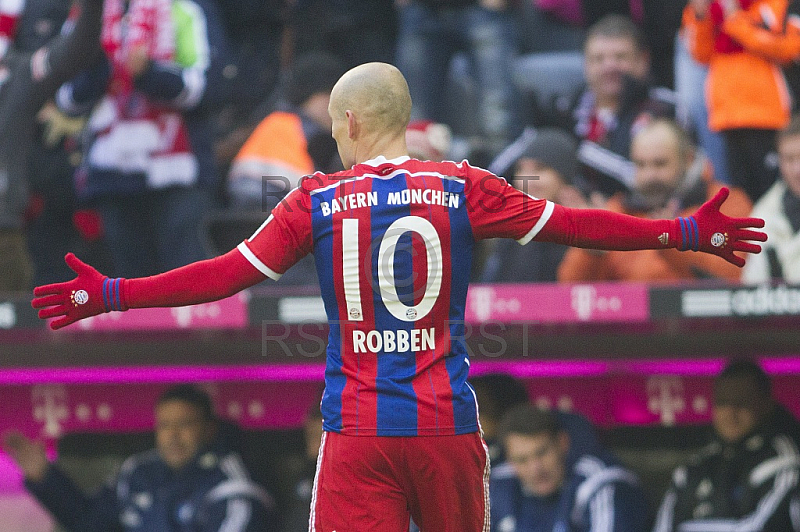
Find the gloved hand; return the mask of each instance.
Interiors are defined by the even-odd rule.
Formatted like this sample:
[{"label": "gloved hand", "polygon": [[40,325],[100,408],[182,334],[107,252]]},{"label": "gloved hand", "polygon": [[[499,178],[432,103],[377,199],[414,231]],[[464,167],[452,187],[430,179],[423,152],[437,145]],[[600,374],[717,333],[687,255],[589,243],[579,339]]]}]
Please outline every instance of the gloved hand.
[{"label": "gloved hand", "polygon": [[32,307],[40,309],[38,315],[41,320],[61,316],[49,324],[54,331],[84,318],[115,310],[128,310],[123,295],[124,278],[111,279],[101,274],[97,270],[81,261],[74,254],[70,253],[65,256],[65,262],[77,275],[76,279],[66,282],[35,287]]},{"label": "gloved hand", "polygon": [[735,265],[741,267],[745,264],[745,259],[732,253],[735,251],[757,253],[761,252],[761,246],[747,241],[755,241],[764,242],[768,239],[766,233],[747,229],[764,227],[764,220],[757,218],[732,218],[720,213],[719,208],[729,195],[729,188],[722,188],[715,196],[700,207],[695,214],[687,218],[677,218],[678,225],[681,233],[677,248],[682,251],[690,250],[707,252],[721,257]]}]

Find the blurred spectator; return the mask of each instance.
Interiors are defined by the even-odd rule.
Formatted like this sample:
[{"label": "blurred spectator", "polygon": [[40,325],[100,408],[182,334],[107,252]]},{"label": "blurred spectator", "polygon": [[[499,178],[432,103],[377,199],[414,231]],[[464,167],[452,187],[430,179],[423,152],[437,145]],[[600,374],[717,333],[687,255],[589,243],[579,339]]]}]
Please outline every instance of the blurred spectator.
[{"label": "blurred spectator", "polygon": [[642,32],[630,19],[621,15],[608,15],[589,28],[584,48],[586,86],[575,100],[567,116],[562,117],[563,124],[575,133],[581,144],[578,151],[582,176],[587,182],[583,188],[609,195],[625,189],[630,183],[632,171],[628,159],[631,136],[641,127],[654,117],[674,116],[675,110],[671,91],[661,88],[652,88],[649,83],[649,56]]},{"label": "blurred spectator", "polygon": [[795,17],[787,17],[788,0],[691,0],[684,12],[683,24],[690,49],[696,60],[709,65],[706,90],[710,130],[722,132],[725,139],[731,183],[743,188],[754,202],[772,185],[776,177],[774,159],[769,155],[775,150],[775,132],[788,124],[791,107],[791,99],[785,78],[779,74],[780,65],[800,58],[800,21]]},{"label": "blurred spectator", "polygon": [[651,57],[652,81],[659,86],[672,87],[674,36],[680,26],[682,10],[687,0],[579,0],[585,24],[590,26],[606,16],[612,14],[621,15],[631,18],[644,32],[644,37],[647,42]]},{"label": "blurred spectator", "polygon": [[396,37],[396,14],[392,0],[246,0],[244,7],[241,2],[220,2],[231,35],[235,64],[234,84],[236,97],[216,117],[218,139],[215,149],[218,162],[225,175],[229,174],[232,161],[255,128],[265,117],[283,103],[279,101],[284,95],[285,84],[298,60],[309,55],[329,54],[336,57],[343,70],[365,62],[376,61],[393,62]]},{"label": "blurred spectator", "polygon": [[[86,117],[69,117],[59,111],[52,102],[48,102],[37,115],[36,133],[29,160],[28,171],[31,197],[27,214],[26,236],[34,270],[33,284],[54,283],[73,274],[64,262],[64,256],[72,250],[84,257],[91,257],[109,267],[111,266],[103,238],[102,222],[98,212],[81,206],[77,198],[74,187],[74,175],[80,160],[80,136],[86,124]],[[32,0],[28,5],[37,4],[38,0]]]},{"label": "blurred spectator", "polygon": [[532,0],[522,2],[522,29],[520,37],[522,54],[556,51],[580,51],[585,35],[585,24],[580,0]]},{"label": "blurred spectator", "polygon": [[[475,392],[479,407],[479,419],[485,440],[489,449],[490,458],[493,466],[505,461],[504,449],[500,437],[500,428],[502,420],[508,411],[521,404],[529,404],[529,394],[522,382],[510,375],[501,373],[491,373],[471,378],[470,383]],[[567,463],[574,464],[583,454],[601,455],[606,452],[601,445],[597,431],[587,418],[577,413],[555,410],[554,413],[559,423],[569,435],[571,443],[567,456]]]},{"label": "blurred spectator", "polygon": [[778,134],[777,141],[780,173],[781,177],[754,206],[751,216],[758,216],[765,220],[764,230],[769,236],[769,241],[763,247],[761,254],[749,257],[742,272],[742,281],[746,283],[764,283],[772,280],[795,284],[800,283],[800,115],[796,115],[785,129]]},{"label": "blurred spectator", "polygon": [[[98,213],[79,208],[74,188],[73,176],[80,160],[80,136],[86,122],[85,117],[68,117],[59,111],[49,100],[37,114],[35,132],[30,152],[27,174],[30,196],[26,217],[26,231],[27,245],[33,265],[33,285],[54,283],[73,274],[62,259],[67,252],[74,250],[81,256],[109,265],[102,240],[102,228]],[[32,52],[75,23],[72,19],[64,26],[70,12],[70,4],[59,0],[31,0],[26,3],[16,29],[13,47],[16,52]]]},{"label": "blurred spectator", "polygon": [[20,18],[25,6],[25,0],[0,0],[0,61],[4,57],[14,40]]},{"label": "blurred spectator", "polygon": [[37,114],[44,103],[51,98],[61,83],[94,61],[97,56],[102,8],[101,0],[85,0],[80,3],[81,13],[71,30],[49,41],[35,50],[26,51],[10,48],[0,60],[0,291],[23,290],[29,289],[32,274],[30,260],[23,231],[25,210],[29,200],[27,167],[35,132]]},{"label": "blurred spectator", "polygon": [[582,14],[585,23],[591,26],[603,18],[612,14],[625,16],[632,19],[637,23],[641,23],[644,11],[643,0],[578,0],[581,6]]},{"label": "blurred spectator", "polygon": [[[564,131],[552,128],[542,128],[527,142],[527,146],[515,165],[512,183],[516,188],[537,198],[546,199],[570,207],[585,207],[586,203],[581,194],[572,184],[577,172],[576,144],[573,138]],[[493,239],[485,242],[487,256],[478,278],[480,282],[556,282],[557,271],[567,249],[564,245],[546,242],[531,242],[522,247],[512,239]]]},{"label": "blurred spectator", "polygon": [[291,0],[292,5],[291,16],[293,57],[299,57],[308,53],[325,51],[338,57],[343,63],[346,70],[366,62],[382,62],[393,63],[396,44],[397,24],[393,0]]},{"label": "blurred spectator", "polygon": [[416,120],[409,123],[406,133],[406,142],[409,157],[421,160],[428,160],[440,162],[448,159],[448,155],[450,151],[452,140],[451,130],[447,125],[426,120]]},{"label": "blurred spectator", "polygon": [[708,73],[708,65],[698,62],[689,51],[687,40],[687,30],[683,28],[676,34],[675,56],[674,63],[675,91],[679,112],[678,120],[685,129],[692,132],[697,141],[698,145],[708,157],[713,167],[716,179],[726,184],[731,184],[730,175],[728,169],[728,161],[724,137],[720,132],[710,130],[708,122],[708,109],[705,94],[705,89]]},{"label": "blurred spectator", "polygon": [[784,532],[800,530],[800,515],[797,511],[800,499],[797,489],[800,472],[800,457],[797,446],[798,423],[787,410],[772,400],[770,379],[756,363],[749,361],[736,361],[729,364],[715,380],[712,405],[713,436],[711,442],[693,458],[690,463],[675,470],[672,483],[661,504],[654,532],[671,532],[681,530],[750,530],[762,532]]},{"label": "blurred spectator", "polygon": [[468,54],[478,102],[478,115],[472,118],[477,121],[484,149],[493,154],[498,152],[516,135],[516,99],[511,70],[516,53],[515,34],[515,21],[510,9],[508,0],[468,0],[457,2],[445,0],[405,0],[400,2],[400,32],[398,40],[397,63],[407,79],[413,102],[412,119],[426,119],[447,124],[453,128],[454,117],[447,116],[445,101],[448,92],[442,89],[447,85],[451,59],[459,50]]},{"label": "blurred spectator", "polygon": [[298,476],[294,481],[292,496],[285,513],[283,528],[283,532],[306,532],[309,527],[309,517],[317,462],[322,436],[322,415],[318,401],[309,411],[303,424],[304,446],[303,464]]},{"label": "blurred spectator", "polygon": [[225,104],[232,106],[236,111],[229,111],[232,115],[229,120],[243,120],[260,104],[270,96],[278,82],[281,65],[283,41],[289,0],[237,0],[236,2],[222,1],[217,2],[229,41],[231,65],[225,75],[233,79],[235,97]]},{"label": "blurred spectator", "polygon": [[608,15],[613,14],[631,18],[642,30],[650,52],[652,81],[656,86],[673,87],[673,71],[674,37],[681,23],[681,16],[686,0],[527,0],[522,3],[524,33],[520,36],[524,53],[562,50],[580,50],[586,29]]},{"label": "blurred spectator", "polygon": [[228,193],[233,206],[260,209],[268,213],[283,196],[298,185],[300,178],[316,171],[333,172],[341,169],[336,145],[331,136],[331,121],[328,110],[331,89],[344,71],[343,65],[331,54],[318,52],[299,58],[293,67],[280,108],[264,118],[244,144],[232,164],[229,176]]},{"label": "blurred spectator", "polygon": [[642,0],[642,16],[641,25],[647,41],[651,56],[651,79],[655,86],[674,88],[675,84],[674,76],[675,72],[675,37],[681,25],[682,15],[686,0]]},{"label": "blurred spectator", "polygon": [[[674,121],[659,119],[643,127],[634,137],[631,154],[636,170],[633,190],[628,193],[620,193],[611,198],[607,204],[609,210],[652,219],[688,216],[723,187],[711,177],[711,169],[702,153],[696,152],[684,131]],[[739,280],[740,269],[727,262],[693,253],[680,255],[671,249],[635,251],[628,253],[591,251],[577,248],[567,251],[558,273],[558,281],[600,281],[604,280],[659,281],[686,279],[719,278],[731,280]],[[753,206],[742,190],[733,188],[721,211],[728,216],[747,216]]]},{"label": "blurred spectator", "polygon": [[[274,105],[282,67],[285,60],[287,21],[289,0],[240,0],[235,2],[217,1],[230,45],[230,63],[224,66],[221,73],[224,82],[230,84],[233,97],[222,103],[221,108],[214,113],[214,153],[221,177],[228,175],[231,162],[257,123],[267,114],[260,109],[265,105],[271,110]],[[219,192],[221,198],[225,196],[223,179]]]},{"label": "blurred spectator", "polygon": [[501,427],[501,435],[508,462],[492,470],[490,485],[492,530],[499,532],[546,530],[638,532],[645,531],[648,525],[649,511],[645,496],[634,474],[622,467],[588,454],[581,457],[571,466],[566,459],[571,444],[569,436],[553,414],[524,403],[509,411],[504,418]]},{"label": "blurred spectator", "polygon": [[273,503],[269,494],[250,480],[238,454],[226,449],[215,437],[217,427],[210,398],[207,394],[189,385],[179,385],[166,391],[159,399],[155,407],[155,449],[131,457],[125,461],[117,477],[92,497],[87,496],[54,464],[49,463],[42,446],[17,432],[9,432],[5,438],[6,449],[24,473],[26,487],[53,515],[68,531],[93,532],[148,530],[161,532],[191,530],[199,532],[238,530],[254,531],[271,530],[275,526]]},{"label": "blurred spectator", "polygon": [[[226,238],[231,244],[220,251],[225,252],[252,233],[263,221],[263,215],[252,228],[252,216],[241,212],[246,209],[252,213],[268,214],[288,192],[297,187],[301,178],[316,171],[333,172],[340,170],[341,166],[336,144],[331,135],[331,121],[328,111],[331,89],[345,70],[340,60],[328,53],[314,52],[299,58],[293,66],[277,108],[259,123],[234,158],[228,178],[228,196],[231,207],[242,215],[244,224],[234,222],[228,232],[233,238]],[[317,283],[316,269],[313,257],[308,255],[277,282],[282,285],[313,285]]]},{"label": "blurred spectator", "polygon": [[213,131],[210,109],[225,98],[230,87],[220,74],[227,62],[227,42],[216,7],[208,0],[135,0],[129,3],[121,0],[105,0],[102,44],[107,56],[99,66],[80,75],[59,90],[57,101],[61,109],[76,115],[94,107],[87,128],[88,139],[82,164],[77,175],[77,188],[81,198],[92,202],[100,211],[116,275],[131,276],[149,275],[206,258],[199,232],[200,221],[212,203],[217,181],[212,145]]}]

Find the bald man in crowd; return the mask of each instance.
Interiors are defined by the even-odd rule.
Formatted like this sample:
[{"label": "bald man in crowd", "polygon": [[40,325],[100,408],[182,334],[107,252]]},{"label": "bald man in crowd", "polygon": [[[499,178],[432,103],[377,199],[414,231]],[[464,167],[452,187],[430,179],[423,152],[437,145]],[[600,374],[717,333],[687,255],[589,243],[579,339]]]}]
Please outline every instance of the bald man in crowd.
[{"label": "bald man in crowd", "polygon": [[[762,225],[757,219],[731,219],[718,213],[726,195],[724,191],[690,218],[675,220],[646,220],[600,210],[569,209],[522,193],[497,176],[464,162],[424,162],[408,157],[405,136],[412,104],[403,74],[387,63],[367,63],[351,69],[334,85],[329,106],[333,133],[345,171],[333,174],[316,173],[306,178],[276,207],[261,228],[228,254],[147,278],[110,280],[69,253],[66,259],[78,276],[71,281],[36,288],[33,305],[55,330],[98,313],[138,307],[182,306],[222,299],[268,278],[277,279],[304,255],[313,252],[329,324],[325,391],[322,399],[323,431],[310,510],[310,530],[407,532],[411,516],[421,530],[471,532],[489,529],[488,479],[490,462],[479,429],[475,395],[467,380],[469,364],[463,321],[473,244],[479,239],[508,236],[524,244],[532,239],[606,249],[626,249],[679,247],[715,253],[739,265],[744,260],[732,252],[758,252],[761,246],[744,240],[764,241],[767,235],[747,228]],[[729,236],[719,243],[717,234]]]},{"label": "bald man in crowd", "polygon": [[[607,201],[606,208],[612,211],[650,219],[669,218],[688,215],[719,192],[724,186],[713,178],[712,168],[706,157],[693,146],[688,136],[674,121],[667,119],[656,119],[638,131],[633,138],[631,146],[631,159],[635,165],[633,190],[618,193]],[[564,282],[591,281],[662,281],[715,278],[738,281],[742,269],[711,255],[679,253],[676,249],[645,249],[629,253],[573,249],[568,250],[558,268],[558,280]],[[744,190],[732,187],[727,201],[720,211],[729,216],[747,216],[753,206]]]}]

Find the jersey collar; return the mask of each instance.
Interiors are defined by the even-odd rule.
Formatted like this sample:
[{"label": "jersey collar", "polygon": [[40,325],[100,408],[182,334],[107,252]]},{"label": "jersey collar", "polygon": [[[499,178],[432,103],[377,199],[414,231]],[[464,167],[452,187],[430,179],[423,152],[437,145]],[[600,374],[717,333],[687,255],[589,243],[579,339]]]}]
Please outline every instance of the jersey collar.
[{"label": "jersey collar", "polygon": [[409,156],[402,156],[389,160],[386,159],[383,155],[379,155],[379,156],[359,164],[368,165],[366,166],[376,167],[387,163],[395,165],[399,165],[411,159]]}]

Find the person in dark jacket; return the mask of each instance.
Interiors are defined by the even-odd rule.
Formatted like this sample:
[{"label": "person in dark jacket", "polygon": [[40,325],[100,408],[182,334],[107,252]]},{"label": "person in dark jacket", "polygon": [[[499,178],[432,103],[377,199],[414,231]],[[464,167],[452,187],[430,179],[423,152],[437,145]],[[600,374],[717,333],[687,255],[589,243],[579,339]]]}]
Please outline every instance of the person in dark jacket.
[{"label": "person in dark jacket", "polygon": [[275,530],[273,501],[266,491],[251,481],[238,454],[228,451],[221,440],[215,440],[216,426],[211,401],[208,395],[192,386],[180,385],[166,391],[159,399],[155,408],[155,430],[156,448],[128,458],[123,464],[117,477],[92,497],[86,496],[57,465],[49,463],[41,446],[14,431],[5,436],[6,447],[25,475],[25,487],[50,511],[58,522],[68,530],[78,532],[145,531],[172,532],[252,531]]},{"label": "person in dark jacket", "polygon": [[650,60],[646,42],[640,29],[627,17],[620,15],[607,15],[589,28],[584,48],[586,86],[579,92],[569,109],[556,111],[558,124],[572,131],[579,141],[578,158],[581,164],[580,172],[585,180],[585,192],[598,191],[608,196],[628,188],[632,185],[634,167],[628,159],[632,136],[646,123],[656,117],[675,117],[674,95],[668,89],[653,87],[650,83]]},{"label": "person in dark jacket", "polygon": [[399,30],[397,49],[397,64],[407,79],[413,102],[412,120],[430,120],[446,124],[455,130],[459,111],[448,110],[446,86],[452,58],[460,51],[469,57],[471,78],[476,92],[476,111],[478,115],[474,128],[476,134],[484,144],[482,148],[492,156],[498,153],[521,129],[517,119],[518,98],[512,76],[512,68],[517,51],[515,37],[517,29],[511,2],[507,0],[398,0]]},{"label": "person in dark jacket", "polygon": [[[527,404],[530,400],[525,384],[520,380],[510,375],[502,373],[489,373],[470,379],[470,383],[474,389],[479,406],[479,419],[493,467],[505,462],[504,450],[500,432],[502,420],[508,411],[521,404]],[[552,409],[559,424],[570,436],[570,446],[566,459],[569,464],[573,464],[577,459],[586,454],[601,455],[608,452],[601,444],[596,428],[586,417],[579,413],[556,409]]]},{"label": "person in dark jacket", "polygon": [[25,210],[28,203],[27,165],[36,125],[36,115],[44,103],[54,95],[59,85],[93,62],[98,53],[102,10],[102,0],[84,0],[80,3],[81,13],[72,30],[62,34],[35,50],[24,52],[11,47],[0,61],[0,291],[29,289],[31,268],[23,231]]},{"label": "person in dark jacket", "polygon": [[[585,207],[589,205],[573,184],[579,167],[576,153],[577,145],[568,133],[556,128],[541,128],[537,130],[529,130],[528,138],[521,139],[523,151],[514,165],[512,184],[518,189],[535,197],[548,200],[569,207]],[[491,283],[556,282],[559,267],[567,250],[566,246],[554,243],[536,242],[523,246],[511,240],[493,239],[485,243],[486,258],[477,279],[481,282]]]},{"label": "person in dark jacket", "polygon": [[647,529],[649,515],[647,501],[635,475],[630,471],[614,463],[610,457],[600,457],[587,454],[580,457],[571,465],[567,459],[570,446],[570,437],[560,424],[554,413],[539,409],[529,404],[522,404],[509,411],[503,419],[501,431],[507,462],[493,470],[490,483],[491,505],[491,530],[495,532],[569,532],[605,530],[617,532],[640,532]]},{"label": "person in dark jacket", "polygon": [[663,499],[658,514],[654,532],[750,530],[764,532],[781,532],[800,531],[800,493],[797,486],[800,473],[800,454],[798,450],[798,423],[787,410],[772,400],[770,379],[760,366],[750,360],[731,362],[717,378],[714,384],[712,417],[713,438],[688,464],[674,470],[672,484]]}]

